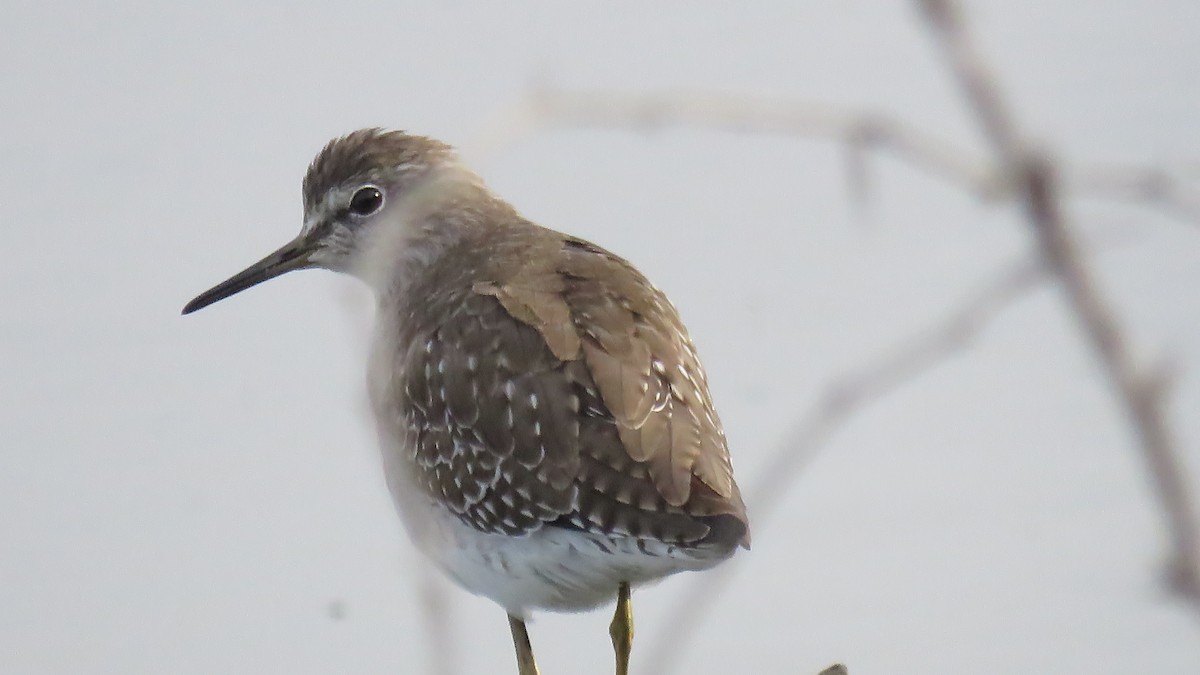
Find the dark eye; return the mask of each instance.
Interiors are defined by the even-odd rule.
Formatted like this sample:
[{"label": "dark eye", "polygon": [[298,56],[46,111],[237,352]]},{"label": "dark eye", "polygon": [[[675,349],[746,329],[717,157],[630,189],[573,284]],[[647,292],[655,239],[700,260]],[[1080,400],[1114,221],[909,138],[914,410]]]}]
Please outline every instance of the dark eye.
[{"label": "dark eye", "polygon": [[365,186],[356,191],[350,200],[349,209],[353,214],[360,216],[367,216],[376,212],[382,207],[384,199],[381,191],[377,188],[373,186]]}]

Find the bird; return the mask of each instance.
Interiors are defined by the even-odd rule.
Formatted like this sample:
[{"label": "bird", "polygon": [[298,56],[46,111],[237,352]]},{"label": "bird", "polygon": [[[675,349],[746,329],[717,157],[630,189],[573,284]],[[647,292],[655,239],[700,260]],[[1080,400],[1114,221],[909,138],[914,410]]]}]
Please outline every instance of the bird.
[{"label": "bird", "polygon": [[310,163],[302,184],[304,215],[299,235],[263,259],[195,297],[182,309],[185,315],[292,270],[316,268],[351,274],[372,289],[377,304],[366,379],[387,484],[405,530],[417,548],[458,586],[496,602],[507,614],[520,675],[539,673],[525,622],[533,611],[583,612],[617,601],[609,630],[618,675],[627,675],[633,637],[631,589],[679,572],[710,569],[750,546],[749,518],[732,470],[728,445],[700,359],[677,310],[660,290],[628,261],[589,241],[534,224],[491,190],[450,145],[432,138],[392,129],[370,127],[329,140]]}]

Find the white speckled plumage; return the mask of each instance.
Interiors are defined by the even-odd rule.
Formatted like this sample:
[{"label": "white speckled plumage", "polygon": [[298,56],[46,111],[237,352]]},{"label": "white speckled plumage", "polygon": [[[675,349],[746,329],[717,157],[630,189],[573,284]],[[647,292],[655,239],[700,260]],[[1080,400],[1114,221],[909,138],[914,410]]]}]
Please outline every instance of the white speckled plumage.
[{"label": "white speckled plumage", "polygon": [[[376,413],[385,473],[390,491],[411,541],[445,574],[464,589],[493,600],[511,614],[525,619],[531,610],[582,611],[611,601],[620,581],[636,586],[654,582],[677,572],[707,569],[725,560],[733,550],[727,542],[686,547],[650,539],[547,526],[519,536],[482,530],[464,522],[439,499],[422,489],[413,471],[412,447],[401,425],[389,423],[396,406],[388,387],[396,370],[393,364],[395,326],[383,317],[377,324],[368,374],[369,389]],[[530,394],[530,408],[536,408],[536,394]]]}]

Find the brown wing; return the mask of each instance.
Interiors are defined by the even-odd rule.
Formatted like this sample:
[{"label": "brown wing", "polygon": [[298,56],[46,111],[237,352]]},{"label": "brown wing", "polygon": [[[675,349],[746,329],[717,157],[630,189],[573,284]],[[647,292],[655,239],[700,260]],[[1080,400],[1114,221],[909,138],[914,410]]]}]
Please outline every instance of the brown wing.
[{"label": "brown wing", "polygon": [[645,463],[658,491],[671,506],[692,505],[694,513],[709,510],[744,517],[744,507],[733,477],[725,436],[709,393],[707,379],[694,347],[676,311],[663,294],[623,260],[583,241],[567,240],[560,271],[568,280],[563,296],[581,336],[585,362],[615,423],[625,450],[634,461]]},{"label": "brown wing", "polygon": [[574,480],[579,470],[580,427],[576,409],[579,404],[571,381],[562,375],[561,363],[548,350],[537,332],[507,315],[494,299],[469,292],[458,300],[458,310],[447,320],[412,340],[404,362],[404,403],[402,407],[419,482],[465,521],[483,531],[517,534],[531,531],[574,510],[577,491]]},{"label": "brown wing", "polygon": [[564,238],[547,256],[535,256],[520,272],[506,279],[478,282],[428,334],[414,340],[406,361],[409,428],[413,430],[419,474],[427,489],[444,500],[463,520],[485,531],[528,532],[549,522],[688,545],[710,540],[714,534],[727,543],[749,543],[745,509],[733,478],[725,438],[711,401],[704,372],[678,315],[666,299],[626,262],[586,242]]}]

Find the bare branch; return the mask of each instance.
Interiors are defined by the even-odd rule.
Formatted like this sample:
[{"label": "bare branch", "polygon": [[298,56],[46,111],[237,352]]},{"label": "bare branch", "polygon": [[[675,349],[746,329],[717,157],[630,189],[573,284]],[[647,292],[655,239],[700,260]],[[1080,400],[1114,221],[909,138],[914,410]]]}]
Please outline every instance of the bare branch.
[{"label": "bare branch", "polygon": [[820,140],[834,140],[845,145],[850,152],[872,150],[890,153],[918,168],[956,184],[982,198],[995,198],[1001,192],[986,159],[904,122],[865,111],[846,110],[815,102],[802,102],[685,91],[639,94],[606,91],[572,92],[543,88],[532,91],[525,99],[505,113],[498,115],[469,147],[478,154],[489,156],[547,127],[585,127],[652,130],[668,127],[696,127],[746,133],[775,134]]},{"label": "bare branch", "polygon": [[[832,380],[817,401],[788,431],[746,493],[756,525],[761,530],[777,512],[781,499],[819,450],[864,407],[885,397],[934,367],[966,349],[995,316],[1021,298],[1044,276],[1041,265],[1035,261],[1023,261],[1007,270],[940,320],[874,358],[867,365]],[[672,640],[658,642],[648,660],[647,672],[666,673],[678,662],[673,657],[695,633],[700,620],[711,611],[714,602],[726,589],[739,565],[736,558],[730,563],[691,581],[692,586],[670,610],[666,624],[672,627]]]},{"label": "bare branch", "polygon": [[1200,611],[1200,522],[1166,418],[1162,369],[1141,367],[1132,356],[1127,335],[1107,301],[1102,296],[1063,215],[1056,167],[1048,158],[1028,145],[1018,134],[1017,127],[991,75],[974,48],[954,0],[917,0],[934,36],[968,101],[1018,192],[1044,260],[1062,284],[1070,310],[1080,324],[1136,433],[1171,536],[1173,589]]},{"label": "bare branch", "polygon": [[[831,140],[845,147],[847,174],[853,200],[861,204],[870,184],[866,159],[871,152],[887,153],[910,165],[956,185],[985,201],[1014,196],[1014,189],[1003,171],[996,171],[990,159],[902,121],[877,112],[834,107],[823,103],[759,98],[690,91],[661,92],[640,94],[610,91],[574,92],[542,87],[533,90],[517,104],[493,117],[468,148],[478,157],[490,157],[536,133],[552,127],[621,129],[650,131],[670,127],[694,127],[744,133],[773,134],[816,140]],[[1134,203],[1194,224],[1200,224],[1200,188],[1190,188],[1174,174],[1154,167],[1115,166],[1095,168],[1082,167],[1066,181],[1072,195],[1083,198]]]},{"label": "bare branch", "polygon": [[452,607],[445,583],[435,575],[431,566],[422,561],[418,561],[415,566],[419,568],[417,589],[420,605],[420,613],[426,644],[427,663],[428,671],[431,675],[453,675],[458,672],[455,656],[458,652],[451,619]]},{"label": "bare branch", "polygon": [[[1062,215],[1064,195],[1142,205],[1183,220],[1200,224],[1200,190],[1176,175],[1158,168],[1132,167],[1081,168],[1070,173],[1028,144],[1007,108],[991,73],[966,33],[953,0],[917,0],[996,157],[980,155],[906,123],[871,111],[842,109],[818,103],[774,100],[694,92],[633,94],[617,92],[565,92],[543,87],[494,120],[469,149],[486,156],[551,127],[586,127],[652,131],[665,127],[692,127],[833,141],[845,148],[850,186],[857,201],[870,189],[867,154],[889,154],[984,199],[1010,198],[1019,201],[1036,233],[1041,258],[1064,286],[1069,308],[1078,319],[1136,432],[1169,525],[1175,554],[1172,569],[1176,589],[1200,609],[1200,529],[1165,417],[1166,368],[1140,368],[1132,359],[1125,332],[1095,286],[1084,258]],[[769,519],[789,486],[824,443],[866,405],[882,397],[963,349],[993,316],[1017,299],[1041,276],[1039,266],[1026,265],[1003,276],[941,322],[886,353],[866,367],[835,380],[789,433],[757,483],[747,492],[759,527]],[[692,581],[693,589],[667,614],[673,640],[658,642],[648,659],[650,672],[667,672],[676,662],[673,658],[740,567],[736,561]]]},{"label": "bare branch", "polygon": [[1190,185],[1179,177],[1183,172],[1176,173],[1160,169],[1111,166],[1113,167],[1090,167],[1077,171],[1063,170],[1060,182],[1064,191],[1078,198],[1090,198],[1139,204],[1159,210],[1168,215],[1193,224],[1200,224],[1200,185]]}]

